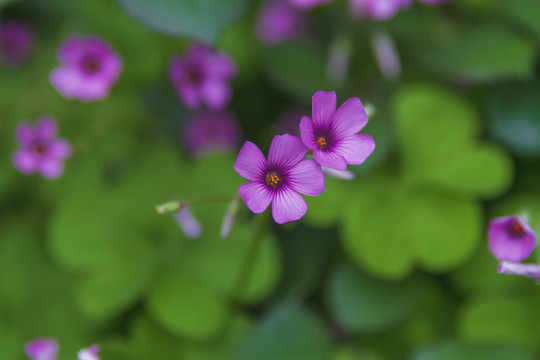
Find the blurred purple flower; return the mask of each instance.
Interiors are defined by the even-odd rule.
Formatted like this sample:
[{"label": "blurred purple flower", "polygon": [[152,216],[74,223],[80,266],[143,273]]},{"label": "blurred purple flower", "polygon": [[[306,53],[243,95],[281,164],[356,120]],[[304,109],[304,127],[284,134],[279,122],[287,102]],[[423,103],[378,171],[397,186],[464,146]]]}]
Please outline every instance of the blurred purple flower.
[{"label": "blurred purple flower", "polygon": [[30,360],[56,360],[58,351],[58,344],[55,339],[47,338],[37,338],[26,343],[24,350],[26,354]]},{"label": "blurred purple flower", "polygon": [[379,31],[374,33],[371,37],[372,46],[378,66],[384,78],[392,80],[398,77],[401,73],[401,65],[398,53],[394,41],[388,33],[383,31]]},{"label": "blurred purple flower", "polygon": [[68,99],[72,99],[76,98],[85,102],[100,100],[108,96],[110,89],[118,79],[123,66],[121,58],[108,43],[96,36],[82,37],[78,35],[70,35],[58,49],[57,55],[60,65],[51,72],[50,77],[50,82],[62,96]]},{"label": "blurred purple flower", "polygon": [[305,21],[304,14],[296,8],[291,6],[286,0],[268,0],[263,3],[258,16],[256,26],[256,32],[260,41],[267,44],[280,44],[288,41],[299,35],[305,25]]},{"label": "blurred purple flower", "polygon": [[181,228],[185,235],[191,238],[196,238],[200,237],[202,233],[202,229],[200,223],[196,220],[191,211],[188,207],[183,207],[177,212],[173,215],[179,224]]},{"label": "blurred purple flower", "polygon": [[535,233],[523,217],[515,216],[506,216],[493,219],[490,223],[488,231],[489,250],[497,260],[504,261],[518,262],[524,260],[531,254],[535,247],[537,242]]},{"label": "blurred purple flower", "polygon": [[78,353],[78,360],[99,360],[99,351],[100,349],[98,345],[94,344],[89,347],[84,349],[81,349]]},{"label": "blurred purple flower", "polygon": [[34,48],[34,35],[32,30],[26,23],[17,21],[5,21],[0,24],[0,58],[7,66],[17,66],[23,63],[31,53]]},{"label": "blurred purple flower", "polygon": [[238,192],[250,210],[255,213],[262,213],[272,202],[272,214],[275,221],[280,224],[300,219],[307,212],[307,204],[299,193],[311,196],[320,195],[324,190],[324,176],[318,164],[312,160],[302,160],[307,150],[300,139],[289,134],[275,136],[272,141],[267,160],[259,148],[251,142],[245,142],[234,165],[234,169],[243,177],[251,181],[240,186]]},{"label": "blurred purple flower", "polygon": [[333,0],[288,0],[290,4],[294,6],[299,9],[305,10],[309,10],[317,6],[318,6],[330,3]]},{"label": "blurred purple flower", "polygon": [[299,125],[299,121],[305,113],[305,108],[299,106],[295,106],[288,109],[281,114],[277,119],[272,126],[273,133],[279,133],[283,134],[286,133],[291,134],[295,136],[300,136]]},{"label": "blurred purple flower", "polygon": [[178,55],[171,60],[169,68],[169,76],[176,88],[178,96],[189,109],[199,109],[204,102],[211,111],[220,111],[227,105],[232,96],[232,90],[230,82],[236,74],[236,67],[232,59],[226,54],[222,52],[216,52],[206,45],[202,44],[194,44],[188,49],[186,54],[182,56]]},{"label": "blurred purple flower", "polygon": [[412,4],[412,0],[349,0],[349,6],[353,17],[361,19],[386,20],[393,17],[401,10],[407,8]]},{"label": "blurred purple flower", "polygon": [[350,98],[336,110],[336,92],[317,91],[312,98],[312,120],[306,116],[301,119],[300,128],[302,141],[313,153],[315,159],[320,165],[338,170],[346,170],[347,164],[356,165],[361,164],[375,150],[375,142],[371,136],[364,134],[357,134],[369,121],[361,101],[357,98]]},{"label": "blurred purple flower", "polygon": [[505,261],[501,261],[498,267],[498,271],[500,274],[519,275],[527,277],[535,280],[540,282],[540,265],[536,264],[524,264],[516,262]]},{"label": "blurred purple flower", "polygon": [[33,126],[27,122],[21,122],[17,127],[15,131],[15,138],[20,148],[13,154],[13,162],[16,168],[24,174],[28,175],[38,171],[44,178],[53,179],[61,176],[64,170],[63,161],[71,155],[72,151],[71,145],[65,140],[57,138],[57,125],[55,119],[51,117],[43,117]]},{"label": "blurred purple flower", "polygon": [[230,151],[236,149],[241,137],[241,132],[238,124],[234,116],[228,113],[200,113],[186,119],[186,121],[183,125],[182,133],[183,139],[189,151],[195,155],[201,155],[213,152],[217,152]]}]

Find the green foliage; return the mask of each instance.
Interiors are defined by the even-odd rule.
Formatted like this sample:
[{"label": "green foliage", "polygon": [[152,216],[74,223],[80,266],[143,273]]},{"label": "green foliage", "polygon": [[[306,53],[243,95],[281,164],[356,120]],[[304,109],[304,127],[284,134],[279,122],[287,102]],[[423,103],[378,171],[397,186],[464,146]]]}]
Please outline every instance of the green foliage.
[{"label": "green foliage", "polygon": [[535,357],[517,348],[503,345],[483,345],[453,342],[448,342],[431,347],[421,351],[415,356],[415,360],[451,360],[455,359],[470,360],[531,360]]},{"label": "green foliage", "polygon": [[225,2],[220,0],[134,0],[119,0],[119,3],[133,16],[137,18],[149,27],[167,34],[193,37],[211,43],[215,43],[218,38],[220,33],[223,28],[242,13],[248,2],[247,0],[229,0]]}]

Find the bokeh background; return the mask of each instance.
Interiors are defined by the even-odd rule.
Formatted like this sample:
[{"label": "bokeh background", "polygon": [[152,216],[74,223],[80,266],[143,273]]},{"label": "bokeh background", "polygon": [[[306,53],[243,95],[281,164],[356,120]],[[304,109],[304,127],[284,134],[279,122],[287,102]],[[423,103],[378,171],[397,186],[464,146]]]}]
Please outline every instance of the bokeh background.
[{"label": "bokeh background", "polygon": [[[0,360],[24,359],[23,343],[40,335],[56,338],[60,344],[59,360],[74,359],[78,349],[98,342],[103,359],[232,360],[535,359],[540,356],[540,287],[530,279],[496,274],[497,263],[486,249],[485,228],[491,217],[526,212],[534,227],[540,216],[540,88],[537,59],[540,42],[540,6],[537,0],[457,0],[437,7],[416,3],[386,21],[353,18],[345,0],[301,13],[304,25],[297,35],[279,44],[267,44],[255,34],[263,3],[257,0],[72,0],[1,0],[1,20],[24,20],[35,32],[35,48],[23,65],[0,67],[0,207]],[[266,150],[274,134],[295,130],[301,116],[311,114],[311,97],[317,90],[337,91],[339,105],[354,96],[375,109],[364,132],[375,137],[377,149],[363,165],[348,167],[357,175],[354,181],[327,178],[326,192],[308,200],[309,211],[301,221],[277,226],[268,213],[254,217],[242,203],[232,233],[224,241],[219,234],[227,202],[198,204],[190,208],[204,230],[198,239],[187,238],[173,216],[156,214],[155,205],[173,200],[192,200],[213,196],[234,196],[243,179],[231,168],[238,150],[195,156],[187,149],[183,125],[193,114],[178,98],[167,74],[171,56],[183,53],[193,41],[206,41],[233,58],[239,71],[233,83],[233,98],[226,111],[237,119],[244,136]],[[100,36],[115,48],[125,63],[120,79],[105,100],[87,103],[65,99],[49,84],[49,74],[57,65],[56,50],[71,33]],[[61,137],[71,141],[74,151],[61,178],[54,180],[20,174],[13,165],[14,129],[21,120],[34,121],[45,114],[57,118]]]}]

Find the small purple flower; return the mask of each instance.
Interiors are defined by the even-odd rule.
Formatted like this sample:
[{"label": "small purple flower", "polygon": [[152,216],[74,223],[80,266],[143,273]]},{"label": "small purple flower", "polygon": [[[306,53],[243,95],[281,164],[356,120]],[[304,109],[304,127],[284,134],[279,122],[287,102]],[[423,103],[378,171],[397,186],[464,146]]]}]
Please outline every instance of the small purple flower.
[{"label": "small purple flower", "polygon": [[98,345],[94,344],[89,347],[84,349],[81,349],[78,353],[78,360],[99,360],[99,351],[100,349]]},{"label": "small purple flower", "polygon": [[34,35],[32,29],[25,23],[17,21],[7,21],[0,24],[0,58],[7,66],[17,66],[23,63],[31,53],[34,48]]},{"label": "small purple flower", "polygon": [[27,122],[23,122],[18,125],[15,131],[15,138],[20,148],[13,154],[13,162],[15,167],[24,174],[29,175],[37,171],[44,177],[50,179],[57,178],[63,174],[64,168],[63,161],[71,155],[72,151],[71,145],[65,140],[57,138],[57,125],[55,120],[51,117],[41,117],[34,126]]},{"label": "small purple flower", "polygon": [[193,110],[198,109],[204,102],[211,111],[220,111],[227,105],[232,96],[232,90],[230,82],[236,74],[236,67],[232,59],[226,53],[213,51],[211,48],[203,44],[194,44],[188,49],[186,54],[182,56],[178,55],[171,60],[169,70],[169,76],[176,88],[178,96],[184,103],[189,108]]},{"label": "small purple flower", "polygon": [[300,194],[311,196],[320,195],[324,190],[324,176],[319,165],[313,159],[302,160],[308,150],[300,139],[289,134],[275,136],[271,143],[267,160],[259,148],[251,142],[246,141],[241,149],[233,168],[243,177],[251,181],[240,186],[238,192],[250,210],[255,213],[262,213],[272,202],[272,214],[275,221],[280,224],[291,221],[299,220],[307,211],[307,204]]},{"label": "small purple flower", "polygon": [[540,282],[540,265],[536,264],[524,264],[516,262],[505,261],[501,261],[498,267],[498,271],[500,274],[519,275],[527,277],[535,280]]},{"label": "small purple flower", "polygon": [[174,214],[173,215],[177,221],[185,235],[191,238],[197,238],[201,236],[202,232],[202,228],[199,222],[195,218],[192,213],[189,207],[182,207],[179,211]]},{"label": "small purple flower", "polygon": [[200,113],[186,119],[182,129],[182,135],[184,142],[191,153],[195,155],[201,155],[213,152],[224,152],[236,149],[239,144],[241,133],[239,126],[234,116],[228,113]]},{"label": "small purple flower", "polygon": [[317,6],[324,5],[329,3],[333,0],[288,0],[290,4],[301,10],[309,10]]},{"label": "small purple flower", "polygon": [[268,44],[280,44],[288,41],[298,36],[305,26],[305,21],[304,14],[296,8],[291,6],[286,0],[267,0],[262,6],[258,16],[256,33],[261,42]]},{"label": "small purple flower", "polygon": [[412,0],[349,0],[349,6],[353,17],[361,19],[386,20],[393,17],[401,10],[407,8],[412,4]]},{"label": "small purple flower", "polygon": [[497,260],[503,261],[518,262],[524,260],[531,254],[535,247],[537,242],[535,233],[523,217],[515,216],[506,216],[493,219],[490,223],[488,231],[489,250]]},{"label": "small purple flower", "polygon": [[47,338],[38,338],[33,340],[26,343],[24,350],[26,354],[30,360],[56,360],[58,351],[58,344],[55,339]]},{"label": "small purple flower", "polygon": [[108,43],[96,36],[82,37],[78,35],[70,35],[60,47],[57,54],[60,65],[51,72],[50,77],[50,82],[62,96],[68,99],[78,99],[85,102],[100,100],[108,96],[111,87],[117,82],[123,66],[121,58]]},{"label": "small purple flower", "polygon": [[305,116],[301,119],[300,128],[302,141],[313,153],[315,159],[320,165],[338,170],[346,170],[347,164],[356,165],[361,164],[375,150],[375,142],[371,136],[357,133],[368,123],[368,118],[361,101],[357,98],[350,98],[336,110],[336,92],[329,92],[319,91],[312,97],[312,120]]}]

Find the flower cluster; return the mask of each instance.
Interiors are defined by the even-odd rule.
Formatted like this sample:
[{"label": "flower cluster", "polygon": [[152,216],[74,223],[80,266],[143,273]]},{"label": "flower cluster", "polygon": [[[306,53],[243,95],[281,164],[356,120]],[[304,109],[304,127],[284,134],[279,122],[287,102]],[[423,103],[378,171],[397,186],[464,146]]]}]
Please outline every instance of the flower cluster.
[{"label": "flower cluster", "polygon": [[488,231],[488,245],[490,251],[496,259],[500,261],[498,269],[498,273],[505,274],[522,275],[540,281],[540,265],[534,264],[525,264],[520,262],[529,257],[536,246],[537,242],[536,235],[524,217],[518,216],[506,216],[493,219],[490,223]]},{"label": "flower cluster", "polygon": [[[312,98],[312,119],[303,116],[300,123],[301,138],[288,134],[278,135],[273,138],[267,159],[256,145],[248,141],[243,146],[234,165],[234,169],[243,177],[251,181],[240,186],[238,192],[250,210],[255,213],[262,213],[272,202],[272,214],[275,221],[280,224],[291,221],[299,220],[307,212],[307,204],[300,194],[311,196],[321,195],[325,186],[322,167],[342,171],[346,169],[347,164],[356,165],[361,164],[374,151],[375,143],[371,136],[358,133],[369,121],[361,101],[357,98],[351,98],[336,110],[337,102],[335,92],[319,91]],[[305,158],[308,151],[312,153],[314,159]]]},{"label": "flower cluster", "polygon": [[[56,360],[59,346],[56,340],[49,338],[39,338],[31,341],[26,344],[24,349],[26,354],[30,360]],[[78,360],[99,360],[99,346],[95,344],[87,348],[81,349],[78,353]]]}]

